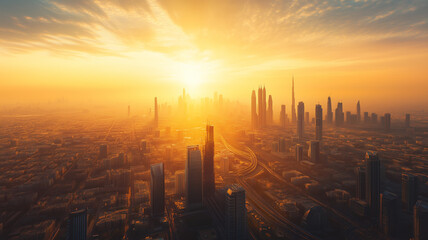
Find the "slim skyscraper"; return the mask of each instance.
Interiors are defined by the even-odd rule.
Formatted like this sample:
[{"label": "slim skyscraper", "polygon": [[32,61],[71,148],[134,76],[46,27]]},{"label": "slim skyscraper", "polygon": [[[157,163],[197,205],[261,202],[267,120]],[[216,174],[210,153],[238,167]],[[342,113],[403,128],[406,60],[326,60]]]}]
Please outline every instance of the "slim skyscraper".
[{"label": "slim skyscraper", "polygon": [[296,121],[296,114],[295,101],[294,86],[294,75],[292,78],[292,123],[295,123]]},{"label": "slim skyscraper", "polygon": [[332,107],[331,98],[329,95],[327,105],[327,111],[326,120],[328,124],[332,124],[333,120],[333,114]]},{"label": "slim skyscraper", "polygon": [[386,191],[381,194],[380,195],[380,204],[379,221],[379,225],[380,229],[386,236],[390,237],[395,235],[398,221],[397,220],[397,196],[390,192]]},{"label": "slim skyscraper", "polygon": [[188,209],[196,209],[202,206],[202,164],[201,153],[198,145],[187,146],[187,151],[186,172],[185,170],[186,178],[186,204]]},{"label": "slim skyscraper", "polygon": [[296,147],[295,151],[296,153],[296,161],[299,162],[303,160],[303,146],[299,144],[297,144]]},{"label": "slim skyscraper", "polygon": [[376,216],[379,212],[379,198],[381,182],[381,169],[379,157],[377,152],[369,151],[365,155],[366,177],[366,202],[368,203],[372,216]]},{"label": "slim skyscraper", "polygon": [[263,91],[261,87],[259,87],[258,92],[258,125],[260,129],[262,127],[263,111]]},{"label": "slim skyscraper", "polygon": [[338,126],[342,126],[344,122],[344,117],[343,106],[342,102],[338,102],[337,109],[336,107],[335,114],[335,124]]},{"label": "slim skyscraper", "polygon": [[225,203],[226,207],[225,217],[226,239],[229,240],[242,240],[247,239],[247,215],[245,197],[245,192],[244,188],[236,184],[229,186],[226,192],[226,199]]},{"label": "slim skyscraper", "polygon": [[358,101],[357,104],[357,121],[360,122],[361,120],[361,114],[360,101]]},{"label": "slim skyscraper", "polygon": [[308,158],[309,158],[311,162],[316,163],[320,163],[320,146],[319,141],[310,141],[310,143],[308,153]]},{"label": "slim skyscraper", "polygon": [[357,179],[356,188],[356,197],[358,200],[362,200],[365,201],[366,199],[366,173],[365,168],[361,167],[357,167],[355,170],[356,175]]},{"label": "slim skyscraper", "polygon": [[185,172],[182,170],[180,170],[175,172],[175,191],[177,195],[183,196],[185,193]]},{"label": "slim skyscraper", "polygon": [[280,120],[280,124],[281,128],[286,128],[287,117],[286,116],[286,107],[285,105],[281,105]]},{"label": "slim skyscraper", "polygon": [[298,108],[297,125],[297,135],[299,140],[303,140],[304,134],[304,112],[305,114],[304,108],[304,104],[303,102],[299,102],[298,104]]},{"label": "slim skyscraper", "polygon": [[81,210],[75,211],[71,213],[70,213],[68,221],[67,230],[67,240],[86,240],[87,238],[87,212],[86,208]]},{"label": "slim skyscraper", "polygon": [[158,126],[158,120],[159,122],[158,115],[158,108],[157,97],[155,97],[154,102],[154,125],[156,129]]},{"label": "slim skyscraper", "polygon": [[206,125],[206,136],[204,149],[203,172],[203,191],[204,201],[213,196],[215,191],[215,184],[214,161],[214,127],[210,125]]},{"label": "slim skyscraper", "polygon": [[405,117],[405,128],[409,128],[410,126],[410,114],[406,114]]},{"label": "slim skyscraper", "polygon": [[413,213],[414,219],[414,240],[424,240],[428,239],[428,203],[420,200],[418,201],[417,201],[414,207],[414,215]]},{"label": "slim skyscraper", "polygon": [[255,90],[252,91],[251,102],[251,125],[253,129],[256,129],[258,124],[257,117],[257,102]]},{"label": "slim skyscraper", "polygon": [[402,176],[402,205],[404,210],[411,212],[413,209],[414,204],[415,204],[418,199],[418,180],[417,176],[414,175],[409,173],[403,173]]},{"label": "slim skyscraper", "polygon": [[391,127],[391,115],[390,113],[386,113],[384,116],[385,122],[385,130],[389,131]]},{"label": "slim skyscraper", "polygon": [[316,133],[316,140],[321,141],[322,139],[322,131],[323,119],[322,106],[319,104],[317,104],[315,110],[315,115]]},{"label": "slim skyscraper", "polygon": [[158,217],[163,216],[165,207],[165,195],[164,172],[164,168],[163,163],[159,163],[157,164],[152,164],[150,170],[151,170],[150,193],[150,200],[152,215],[154,217]]},{"label": "slim skyscraper", "polygon": [[273,123],[273,104],[272,95],[269,95],[268,101],[267,116],[267,121],[268,125],[272,125]]}]

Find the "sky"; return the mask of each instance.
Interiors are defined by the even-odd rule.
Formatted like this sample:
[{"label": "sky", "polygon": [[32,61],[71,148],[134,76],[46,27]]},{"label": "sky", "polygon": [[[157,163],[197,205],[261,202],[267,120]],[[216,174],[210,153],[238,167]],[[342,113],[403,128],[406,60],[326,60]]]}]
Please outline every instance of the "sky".
[{"label": "sky", "polygon": [[354,109],[358,99],[362,102],[363,111],[406,111],[427,110],[428,100],[428,0],[328,0],[324,1],[286,0],[109,0],[0,0],[0,97],[3,102],[29,102],[50,100],[60,98],[86,100],[121,99],[125,101],[147,100],[157,96],[163,101],[174,101],[185,87],[193,97],[211,96],[215,90],[226,97],[249,103],[252,90],[264,84],[279,110],[279,104],[291,105],[291,77],[295,78],[296,101],[304,101],[309,106],[318,103],[326,104],[327,96],[331,95],[334,106],[337,101],[343,101],[345,109]]}]

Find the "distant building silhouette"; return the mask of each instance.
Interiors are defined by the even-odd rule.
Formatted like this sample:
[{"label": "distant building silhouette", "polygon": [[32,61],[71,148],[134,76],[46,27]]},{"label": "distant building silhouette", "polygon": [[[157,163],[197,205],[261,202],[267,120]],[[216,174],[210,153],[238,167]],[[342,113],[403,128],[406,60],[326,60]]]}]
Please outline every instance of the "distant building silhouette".
[{"label": "distant building silhouette", "polygon": [[369,151],[365,155],[366,175],[366,202],[368,203],[372,216],[376,216],[379,212],[379,199],[381,183],[381,167],[379,158],[377,152]]},{"label": "distant building silhouette", "polygon": [[410,114],[406,114],[405,117],[405,128],[409,128],[410,126]]},{"label": "distant building silhouette", "polygon": [[391,127],[391,115],[390,113],[386,113],[384,116],[385,122],[384,124],[385,130],[389,131]]},{"label": "distant building silhouette", "polygon": [[186,173],[186,204],[188,209],[194,209],[198,208],[202,206],[202,166],[201,153],[197,144],[192,146],[188,146],[187,149]]},{"label": "distant building silhouette", "polygon": [[378,115],[376,113],[372,113],[371,116],[371,121],[373,124],[377,124],[378,120]]},{"label": "distant building silhouette", "polygon": [[401,200],[403,208],[407,211],[411,212],[418,198],[418,180],[417,176],[414,175],[409,173],[403,173],[402,176],[402,200]]},{"label": "distant building silhouette", "polygon": [[303,102],[299,102],[298,107],[297,125],[297,135],[299,140],[303,140],[304,136],[304,112],[305,112],[304,108],[304,104]]},{"label": "distant building silhouette", "polygon": [[328,124],[332,124],[333,122],[333,114],[332,107],[331,98],[329,95],[327,105],[327,111],[326,120]]},{"label": "distant building silhouette", "polygon": [[165,194],[164,171],[164,167],[163,163],[157,163],[159,164],[155,164],[151,165],[151,170],[150,193],[150,201],[152,213],[153,218],[154,217],[158,217],[163,216],[164,212],[165,204]]},{"label": "distant building silhouette", "polygon": [[335,114],[335,122],[336,126],[342,126],[344,122],[344,119],[343,106],[342,102],[338,102],[337,109],[336,107]]},{"label": "distant building silhouette", "polygon": [[322,106],[319,104],[317,104],[315,108],[315,120],[316,128],[315,126],[316,134],[316,140],[321,141],[322,139],[323,120]]},{"label": "distant building silhouette", "polygon": [[357,104],[357,121],[360,122],[361,120],[361,114],[360,101],[358,101]]},{"label": "distant building silhouette", "polygon": [[310,143],[308,153],[308,158],[309,158],[311,162],[316,163],[320,163],[320,145],[319,141],[310,141]]},{"label": "distant building silhouette", "polygon": [[242,240],[247,239],[247,216],[245,196],[245,190],[240,185],[234,184],[227,188],[226,195],[226,202],[225,200],[226,208],[225,218],[226,240]]},{"label": "distant building silhouette", "polygon": [[209,198],[213,196],[215,191],[215,184],[214,161],[214,127],[210,125],[206,125],[206,136],[204,149],[203,168],[203,189],[204,201]]},{"label": "distant building silhouette", "polygon": [[87,212],[86,208],[81,210],[75,211],[69,214],[68,223],[67,228],[68,226],[67,240],[86,240],[87,238]]},{"label": "distant building silhouette", "polygon": [[281,128],[286,128],[287,122],[286,107],[285,105],[281,105],[280,120],[280,124]]},{"label": "distant building silhouette", "polygon": [[369,114],[368,112],[364,112],[364,123],[366,124],[370,123],[370,119]]},{"label": "distant building silhouette", "polygon": [[272,125],[273,123],[273,104],[272,95],[269,95],[268,101],[267,116],[267,123],[268,125]]}]

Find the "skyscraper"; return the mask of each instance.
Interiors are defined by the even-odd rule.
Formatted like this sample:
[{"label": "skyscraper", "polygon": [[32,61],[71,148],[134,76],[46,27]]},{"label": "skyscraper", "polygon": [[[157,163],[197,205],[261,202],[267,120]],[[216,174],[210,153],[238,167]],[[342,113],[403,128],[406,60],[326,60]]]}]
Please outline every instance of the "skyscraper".
[{"label": "skyscraper", "polygon": [[303,102],[299,102],[298,104],[298,108],[297,125],[297,135],[299,140],[302,140],[304,136],[304,112],[305,114],[304,108],[304,104]]},{"label": "skyscraper", "polygon": [[294,75],[292,78],[292,123],[295,123],[296,121],[296,114],[295,101],[294,86]]},{"label": "skyscraper", "polygon": [[342,102],[338,102],[337,109],[336,107],[335,114],[335,123],[338,127],[339,126],[343,125],[344,121],[344,117],[343,108]]},{"label": "skyscraper", "polygon": [[260,129],[262,127],[263,111],[263,91],[261,87],[259,87],[258,90],[258,125]]},{"label": "skyscraper", "polygon": [[368,124],[370,122],[369,113],[368,112],[364,112],[364,119],[363,120],[365,124]]},{"label": "skyscraper", "polygon": [[418,180],[417,176],[414,175],[409,173],[403,173],[402,176],[402,205],[404,210],[412,212],[413,208],[413,207],[416,202],[418,198]]},{"label": "skyscraper", "polygon": [[322,141],[322,131],[323,119],[322,106],[319,104],[317,104],[315,110],[315,114],[316,132],[316,140]]},{"label": "skyscraper", "polygon": [[255,90],[252,91],[251,102],[251,125],[253,129],[256,129],[258,124],[257,117],[257,103]]},{"label": "skyscraper", "polygon": [[414,207],[414,215],[413,213],[414,219],[414,240],[424,240],[428,239],[428,230],[427,225],[428,227],[428,203],[420,200],[418,201],[417,201]]},{"label": "skyscraper", "polygon": [[273,104],[272,95],[269,95],[268,101],[267,116],[267,121],[268,125],[272,125],[273,123]]},{"label": "skyscraper", "polygon": [[371,214],[376,217],[379,212],[379,199],[381,180],[381,169],[379,157],[377,152],[369,151],[365,155],[366,177],[366,201],[370,209]]},{"label": "skyscraper", "polygon": [[333,120],[333,114],[331,101],[331,97],[329,95],[328,100],[327,107],[327,111],[326,120],[328,124],[332,124]]},{"label": "skyscraper", "polygon": [[410,114],[406,114],[405,117],[405,128],[409,128],[410,126]]},{"label": "skyscraper", "polygon": [[316,163],[320,163],[320,148],[319,141],[310,141],[310,143],[308,153],[308,158],[309,158],[311,162]]},{"label": "skyscraper", "polygon": [[209,198],[213,196],[215,191],[215,184],[214,161],[214,127],[210,125],[206,125],[206,136],[204,149],[203,168],[203,191],[204,201]]},{"label": "skyscraper", "polygon": [[154,102],[154,125],[156,129],[158,126],[158,108],[157,97],[155,97]]},{"label": "skyscraper", "polygon": [[245,189],[235,183],[234,185],[229,186],[226,192],[226,199],[225,203],[226,207],[225,217],[226,239],[229,240],[242,240],[247,239],[247,215],[245,197]]},{"label": "skyscraper", "polygon": [[380,195],[380,204],[379,221],[379,225],[380,229],[386,236],[390,237],[395,235],[397,227],[397,196],[390,192],[386,191],[381,194]]},{"label": "skyscraper", "polygon": [[295,149],[296,155],[296,160],[297,162],[301,162],[303,159],[303,146],[299,144],[297,144]]},{"label": "skyscraper", "polygon": [[180,170],[175,172],[175,190],[176,194],[181,196],[185,194],[185,172],[182,170]]},{"label": "skyscraper", "polygon": [[87,212],[86,208],[81,210],[75,211],[71,213],[70,214],[68,219],[67,228],[67,236],[68,234],[67,239],[70,240],[86,240],[87,238]]},{"label": "skyscraper", "polygon": [[371,116],[371,121],[373,124],[377,124],[378,120],[378,115],[376,113],[372,113]]},{"label": "skyscraper", "polygon": [[366,200],[366,173],[365,168],[361,167],[357,167],[355,170],[356,178],[357,176],[356,187],[356,198],[359,200]]},{"label": "skyscraper", "polygon": [[151,171],[150,194],[150,201],[152,213],[153,218],[154,217],[158,217],[163,216],[164,212],[165,204],[165,198],[164,169],[163,163],[159,163],[157,164],[153,164],[150,169]]},{"label": "skyscraper", "polygon": [[389,131],[391,127],[391,114],[389,113],[385,113],[384,117],[385,121],[385,130]]},{"label": "skyscraper", "polygon": [[360,122],[361,120],[361,114],[360,101],[358,101],[357,104],[357,121]]},{"label": "skyscraper", "polygon": [[285,105],[281,105],[280,120],[280,125],[282,128],[286,128],[286,120],[287,122],[286,115],[286,107]]},{"label": "skyscraper", "polygon": [[186,170],[185,175],[186,173],[186,204],[188,209],[194,209],[198,208],[202,206],[202,166],[201,153],[198,145],[187,146],[187,153]]}]

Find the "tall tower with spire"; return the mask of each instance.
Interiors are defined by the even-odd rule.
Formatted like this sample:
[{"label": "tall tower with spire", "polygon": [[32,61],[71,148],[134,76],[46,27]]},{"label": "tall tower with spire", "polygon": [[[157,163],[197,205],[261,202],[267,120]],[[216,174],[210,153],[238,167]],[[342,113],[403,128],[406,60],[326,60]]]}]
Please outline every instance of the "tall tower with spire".
[{"label": "tall tower with spire", "polygon": [[296,113],[295,102],[294,87],[294,76],[293,74],[292,81],[292,122],[295,123],[296,121]]},{"label": "tall tower with spire", "polygon": [[329,95],[328,99],[327,108],[327,113],[326,120],[328,124],[331,124],[333,121],[333,116],[332,107],[331,98]]}]

